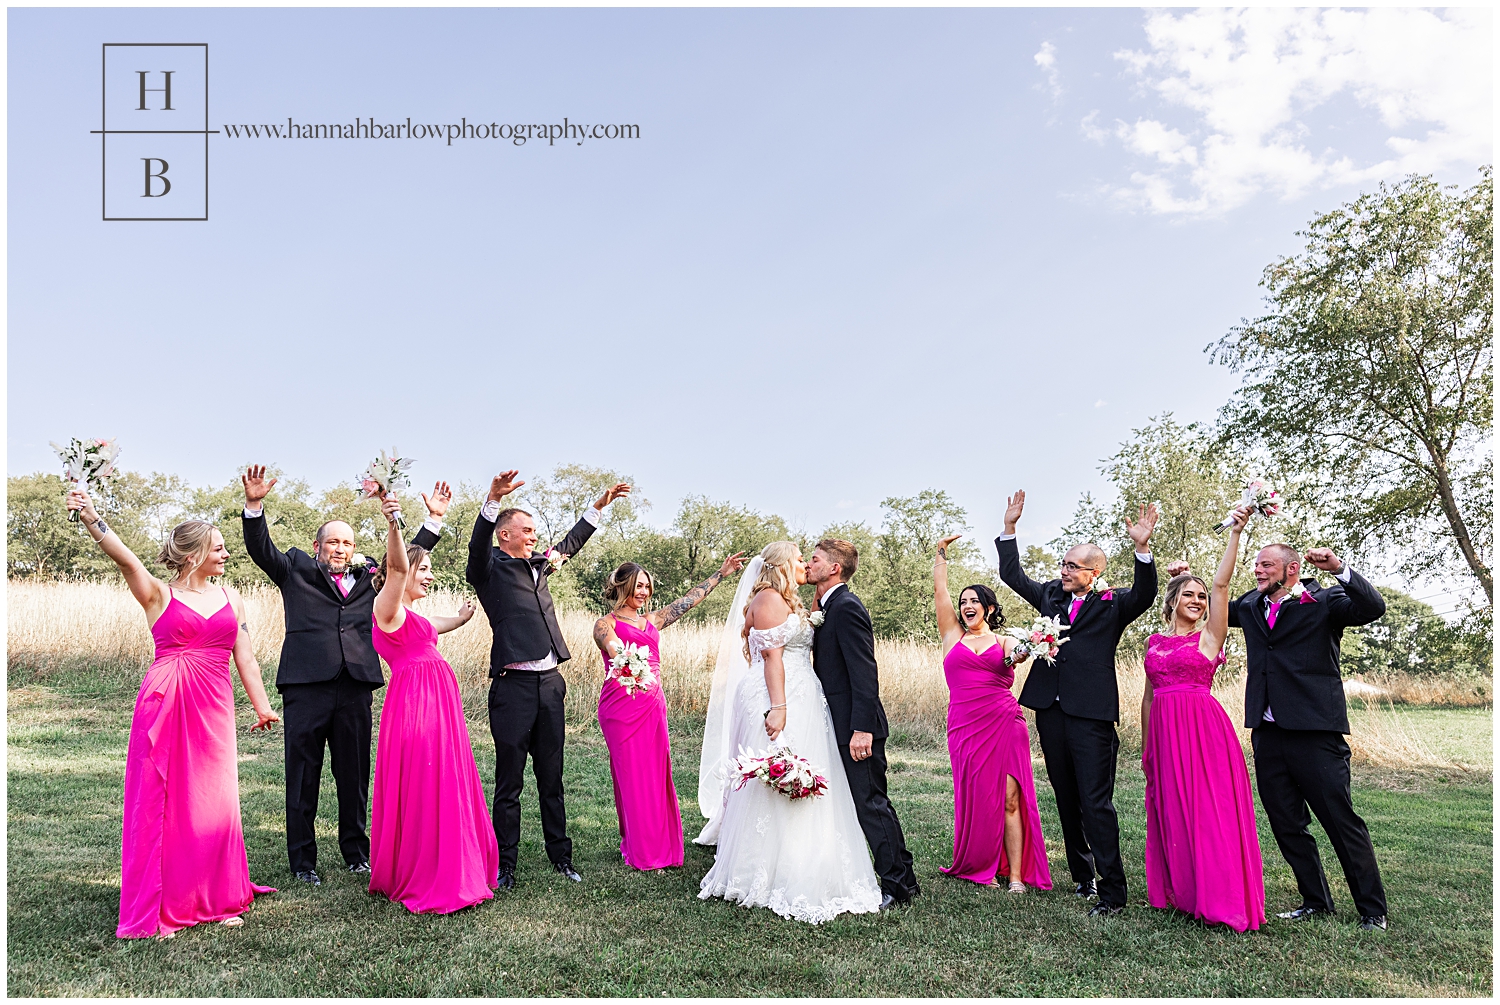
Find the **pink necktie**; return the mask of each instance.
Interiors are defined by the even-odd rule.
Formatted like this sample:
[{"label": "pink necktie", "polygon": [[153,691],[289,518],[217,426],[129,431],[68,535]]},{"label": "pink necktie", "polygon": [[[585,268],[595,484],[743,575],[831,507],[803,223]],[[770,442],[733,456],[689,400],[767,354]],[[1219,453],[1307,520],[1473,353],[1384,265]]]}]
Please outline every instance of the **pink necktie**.
[{"label": "pink necktie", "polygon": [[1273,628],[1277,618],[1282,600],[1271,601],[1267,618],[1268,624],[1268,629]]},{"label": "pink necktie", "polygon": [[1083,597],[1078,597],[1073,600],[1070,608],[1069,617],[1070,624],[1074,622],[1083,602]]},{"label": "pink necktie", "polygon": [[347,597],[348,591],[344,582],[344,574],[340,574],[332,577],[335,584],[341,595]]}]

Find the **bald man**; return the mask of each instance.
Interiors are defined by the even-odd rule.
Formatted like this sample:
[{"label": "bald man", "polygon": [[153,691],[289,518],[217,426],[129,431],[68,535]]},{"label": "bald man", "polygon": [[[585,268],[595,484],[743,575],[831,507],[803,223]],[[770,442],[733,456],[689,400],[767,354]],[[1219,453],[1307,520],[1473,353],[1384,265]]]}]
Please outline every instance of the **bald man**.
[{"label": "bald man", "polygon": [[1148,542],[1159,517],[1154,505],[1140,507],[1137,522],[1123,521],[1135,548],[1133,587],[1094,591],[1095,583],[1106,569],[1106,554],[1093,542],[1073,546],[1062,559],[1060,578],[1040,584],[1023,572],[1016,540],[1016,525],[1024,509],[1025,493],[1020,490],[1008,500],[1004,533],[996,540],[1001,580],[1043,616],[1059,618],[1069,628],[1054,664],[1034,660],[1019,701],[1036,711],[1037,728],[1050,782],[1055,794],[1067,857],[1078,898],[1098,898],[1089,916],[1106,917],[1124,911],[1127,895],[1113,795],[1118,747],[1119,702],[1115,668],[1116,650],[1125,628],[1154,605],[1159,584]]},{"label": "bald man", "polygon": [[[277,479],[266,479],[264,466],[251,466],[242,477],[246,501],[242,525],[248,555],[279,589],[283,599],[286,633],[275,682],[283,703],[287,842],[291,871],[299,881],[320,886],[314,831],[325,745],[329,751],[338,797],[339,845],[347,870],[368,875],[369,841],[365,827],[370,775],[373,691],[385,684],[380,662],[372,647],[373,563],[357,554],[354,529],[345,521],[326,521],[317,531],[312,555],[294,547],[283,553],[272,542],[262,504]],[[451,495],[441,482],[430,497],[423,495],[430,514],[412,543],[430,551],[437,542]]]}]

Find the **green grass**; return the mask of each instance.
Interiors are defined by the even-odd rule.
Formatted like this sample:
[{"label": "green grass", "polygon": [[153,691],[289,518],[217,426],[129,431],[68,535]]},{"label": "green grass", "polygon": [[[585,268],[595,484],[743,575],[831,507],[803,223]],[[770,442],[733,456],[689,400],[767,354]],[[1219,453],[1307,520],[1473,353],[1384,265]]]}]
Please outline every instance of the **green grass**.
[{"label": "green grass", "polygon": [[[1393,913],[1389,934],[1360,932],[1334,856],[1316,827],[1341,914],[1296,926],[1274,921],[1244,937],[1144,906],[1142,781],[1136,760],[1122,753],[1117,798],[1131,892],[1131,910],[1108,922],[1089,921],[1068,888],[1051,793],[1038,764],[1041,810],[1059,892],[1018,897],[941,876],[951,849],[951,790],[945,750],[893,747],[891,784],[925,892],[911,908],[876,916],[846,917],[816,928],[695,895],[710,854],[690,844],[686,867],[660,875],[635,873],[620,864],[605,747],[592,725],[574,729],[567,753],[568,808],[582,884],[572,885],[550,872],[542,848],[533,787],[525,793],[518,890],[447,918],[416,916],[366,893],[358,879],[329,867],[321,889],[292,886],[284,854],[281,736],[241,735],[241,791],[252,879],[283,889],[257,901],[239,930],[205,925],[168,940],[115,940],[122,777],[132,695],[73,674],[31,686],[13,672],[9,726],[8,988],[11,995],[1112,995],[1491,995],[1492,790],[1490,779],[1460,772],[1391,778],[1363,771],[1356,776],[1355,804],[1371,826]],[[1424,726],[1458,744],[1489,743],[1489,713],[1422,710]],[[697,740],[686,722],[675,726],[677,775],[689,836],[696,832],[695,779]],[[1269,912],[1296,906],[1295,886],[1261,818]],[[319,838],[325,866],[337,865],[332,780],[325,776]],[[494,771],[487,732],[477,723],[472,733],[487,791]]]}]

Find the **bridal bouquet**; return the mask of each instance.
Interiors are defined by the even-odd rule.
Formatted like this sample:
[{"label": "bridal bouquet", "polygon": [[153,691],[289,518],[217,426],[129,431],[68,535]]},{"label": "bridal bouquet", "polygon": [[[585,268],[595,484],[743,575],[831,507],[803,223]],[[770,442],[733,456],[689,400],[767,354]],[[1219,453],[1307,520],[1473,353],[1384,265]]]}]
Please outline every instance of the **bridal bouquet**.
[{"label": "bridal bouquet", "polygon": [[741,755],[735,759],[732,775],[736,779],[735,788],[739,789],[749,780],[759,778],[774,790],[792,799],[812,798],[823,794],[827,788],[827,779],[815,773],[810,762],[785,748],[771,750],[761,757],[741,747]]},{"label": "bridal bouquet", "polygon": [[647,648],[634,643],[626,643],[619,654],[610,661],[608,671],[610,677],[615,680],[632,696],[637,692],[647,690],[655,683],[656,677],[649,661],[649,652]]},{"label": "bridal bouquet", "polygon": [[[1251,507],[1252,514],[1268,517],[1275,517],[1281,508],[1282,500],[1272,486],[1262,479],[1253,479],[1247,482],[1239,504],[1236,509],[1247,506]],[[1233,525],[1233,511],[1222,522],[1215,527],[1215,531],[1223,532]]]},{"label": "bridal bouquet", "polygon": [[[389,457],[382,448],[380,456],[368,465],[362,477],[361,486],[367,498],[382,497],[391,492],[410,488],[411,482],[408,473],[414,462],[412,459],[400,457],[394,447]],[[404,531],[405,524],[398,510],[397,515],[398,528]]]},{"label": "bridal bouquet", "polygon": [[1020,643],[1013,649],[1009,658],[1014,666],[1032,657],[1037,657],[1053,664],[1061,646],[1069,640],[1063,637],[1069,626],[1062,624],[1058,618],[1036,617],[1029,627],[1010,628],[1008,634]]},{"label": "bridal bouquet", "polygon": [[[65,466],[64,479],[77,484],[83,491],[88,492],[90,485],[101,486],[118,474],[113,464],[120,450],[114,439],[97,439],[81,440],[73,437],[65,448],[54,442],[49,443]],[[72,510],[69,514],[69,521],[78,522],[81,518],[80,511]]]}]

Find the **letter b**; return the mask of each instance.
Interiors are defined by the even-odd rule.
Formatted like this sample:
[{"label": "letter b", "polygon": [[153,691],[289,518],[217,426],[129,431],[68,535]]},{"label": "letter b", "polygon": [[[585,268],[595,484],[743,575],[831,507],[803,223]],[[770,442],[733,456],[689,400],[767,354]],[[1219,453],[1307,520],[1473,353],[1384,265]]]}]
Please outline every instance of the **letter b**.
[{"label": "letter b", "polygon": [[[149,158],[140,158],[144,163],[144,191],[142,197],[157,198],[167,195],[171,189],[171,182],[166,176],[169,167],[168,162],[160,158]],[[159,193],[153,193],[153,179],[161,180],[163,187]],[[153,174],[151,166],[153,162],[160,164],[160,171]]]}]

